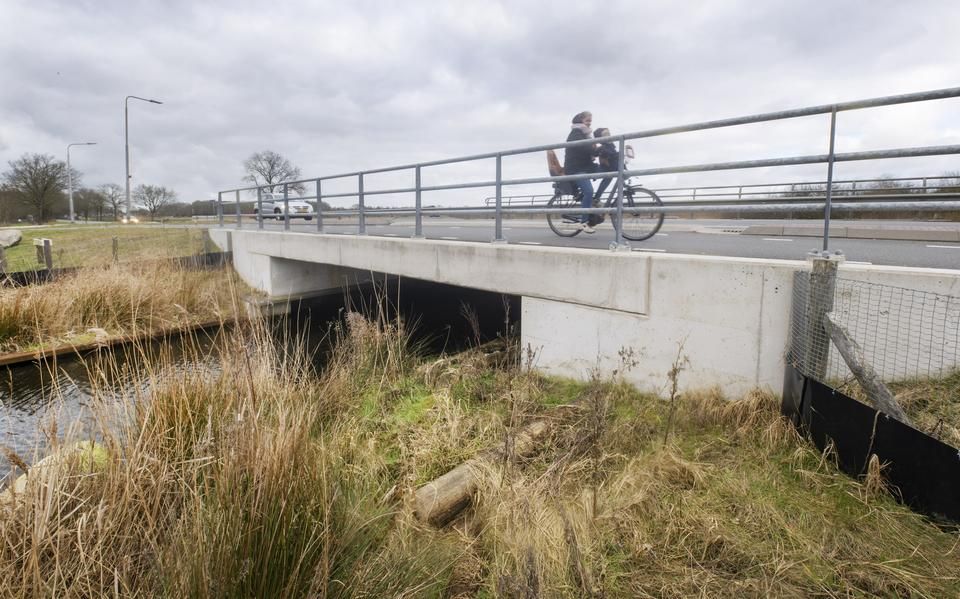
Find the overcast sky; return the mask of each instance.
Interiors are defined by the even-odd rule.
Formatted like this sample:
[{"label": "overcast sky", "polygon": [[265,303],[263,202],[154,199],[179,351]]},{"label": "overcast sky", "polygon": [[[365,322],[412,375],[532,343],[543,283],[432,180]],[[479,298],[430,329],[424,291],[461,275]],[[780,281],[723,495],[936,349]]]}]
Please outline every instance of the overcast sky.
[{"label": "overcast sky", "polygon": [[[565,140],[573,113],[589,108],[595,125],[625,132],[833,102],[960,86],[960,0],[807,0],[710,0],[566,2],[478,1],[229,2],[150,0],[0,0],[0,170],[25,153],[48,153],[64,159],[68,142],[97,141],[97,146],[71,149],[71,159],[87,186],[124,182],[124,96],[135,95],[162,100],[163,106],[130,101],[131,184],[149,183],[174,188],[182,202],[209,198],[217,191],[241,186],[243,160],[257,150],[271,149],[286,156],[311,177]],[[828,117],[814,117],[786,123],[636,142],[637,168],[826,152]],[[960,143],[960,99],[839,115],[837,151]],[[960,159],[952,157],[838,166],[838,177],[935,174],[960,170]],[[654,179],[656,185],[781,181],[823,177],[824,167]],[[491,162],[426,174],[435,180],[464,177],[493,178]],[[539,156],[504,164],[508,176],[543,176],[546,162]]]}]

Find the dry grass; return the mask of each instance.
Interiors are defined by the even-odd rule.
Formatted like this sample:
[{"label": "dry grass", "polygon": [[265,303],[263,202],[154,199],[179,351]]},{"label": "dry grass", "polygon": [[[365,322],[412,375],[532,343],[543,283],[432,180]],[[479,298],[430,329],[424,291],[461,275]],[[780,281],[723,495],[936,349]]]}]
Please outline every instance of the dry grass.
[{"label": "dry grass", "polygon": [[[34,474],[19,501],[3,503],[0,513],[0,586],[9,597],[86,596],[557,597],[957,596],[960,591],[960,538],[896,504],[883,489],[882,468],[876,463],[863,484],[845,476],[780,418],[776,398],[759,392],[733,403],[716,393],[680,394],[669,403],[614,382],[571,383],[508,366],[482,347],[458,356],[424,360],[412,350],[404,323],[350,314],[333,332],[333,350],[319,372],[299,342],[274,339],[260,324],[243,325],[221,336],[216,365],[176,371],[163,353],[142,356],[150,384],[123,401],[98,405],[107,463],[80,460]],[[482,470],[483,484],[475,506],[445,530],[426,530],[412,518],[410,500],[414,488],[486,447],[503,446],[506,457]],[[529,419],[557,413],[557,426],[536,459],[511,456],[510,439]],[[107,363],[99,366],[99,381],[123,375]],[[672,419],[669,442],[662,442],[668,418]]]},{"label": "dry grass", "polygon": [[87,329],[98,328],[112,336],[154,331],[166,328],[216,320],[232,320],[237,313],[236,290],[243,285],[231,270],[192,270],[156,262],[149,265],[121,265],[84,269],[45,285],[1,288],[0,293],[0,352],[10,352],[36,348],[40,345],[52,346],[93,340]]},{"label": "dry grass", "polygon": [[540,461],[506,474],[500,467],[490,470],[480,504],[470,523],[476,556],[490,568],[482,585],[502,596],[518,597],[857,596],[956,596],[960,590],[959,535],[943,531],[898,504],[884,491],[878,463],[863,485],[848,478],[796,434],[780,416],[776,398],[758,393],[738,402],[728,402],[717,393],[691,394],[680,399],[672,445],[662,446],[662,429],[670,406],[608,384],[605,412],[611,415],[601,434],[595,435],[596,399],[580,408],[585,412]]}]

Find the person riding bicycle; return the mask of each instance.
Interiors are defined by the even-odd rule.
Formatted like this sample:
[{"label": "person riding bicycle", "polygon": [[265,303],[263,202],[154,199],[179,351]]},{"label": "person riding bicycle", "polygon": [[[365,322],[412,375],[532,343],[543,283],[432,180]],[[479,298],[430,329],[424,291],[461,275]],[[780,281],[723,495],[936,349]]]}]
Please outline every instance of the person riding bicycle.
[{"label": "person riding bicycle", "polygon": [[[598,159],[600,172],[610,172],[619,170],[619,153],[615,145],[611,142],[605,142],[598,144]],[[593,196],[593,205],[598,206],[602,195],[612,181],[613,177],[604,177],[600,182],[596,191]],[[597,128],[594,132],[594,138],[601,138],[610,136],[610,130],[607,128]],[[593,215],[590,224],[595,226],[604,220],[603,215]]]},{"label": "person riding bicycle", "polygon": [[[593,161],[598,151],[595,145],[584,144],[565,149],[564,162],[564,173],[568,175],[579,174],[591,174],[597,172],[597,164]],[[588,111],[583,111],[574,116],[572,120],[571,130],[567,138],[568,142],[588,139],[592,138],[591,134],[592,114]],[[571,182],[581,191],[581,207],[586,208],[591,208],[594,195],[591,177],[585,177]],[[582,214],[580,229],[587,233],[594,233],[595,229],[590,223],[590,215]]]}]

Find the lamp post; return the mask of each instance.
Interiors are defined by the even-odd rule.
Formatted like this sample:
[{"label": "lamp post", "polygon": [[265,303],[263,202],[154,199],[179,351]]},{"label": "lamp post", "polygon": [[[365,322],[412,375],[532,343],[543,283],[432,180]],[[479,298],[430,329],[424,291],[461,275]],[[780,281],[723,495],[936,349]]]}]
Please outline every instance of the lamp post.
[{"label": "lamp post", "polygon": [[73,196],[72,177],[72,172],[70,164],[70,147],[80,145],[96,145],[96,142],[80,142],[76,143],[67,144],[67,162],[68,182],[69,204],[69,219],[72,224],[75,220],[75,216]]},{"label": "lamp post", "polygon": [[128,114],[129,99],[134,99],[156,104],[162,104],[162,102],[153,99],[149,99],[136,96],[129,95],[125,97],[125,112],[124,116],[125,140],[125,153],[126,175],[125,181],[126,195],[126,214],[129,219],[131,210],[130,189],[129,154]]}]

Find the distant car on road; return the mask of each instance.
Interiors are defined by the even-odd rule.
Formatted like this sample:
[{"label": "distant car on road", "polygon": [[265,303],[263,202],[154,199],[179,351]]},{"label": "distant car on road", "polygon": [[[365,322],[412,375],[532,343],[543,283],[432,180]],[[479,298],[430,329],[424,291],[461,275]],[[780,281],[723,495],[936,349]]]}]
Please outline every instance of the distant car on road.
[{"label": "distant car on road", "polygon": [[[271,215],[278,220],[282,220],[284,216],[284,202],[282,193],[267,192],[262,195],[262,209],[264,218],[269,218]],[[288,211],[290,219],[297,218],[302,218],[309,222],[313,217],[314,209],[312,205],[305,201],[297,198],[288,198]],[[254,205],[254,213],[259,215],[258,207]]]}]

